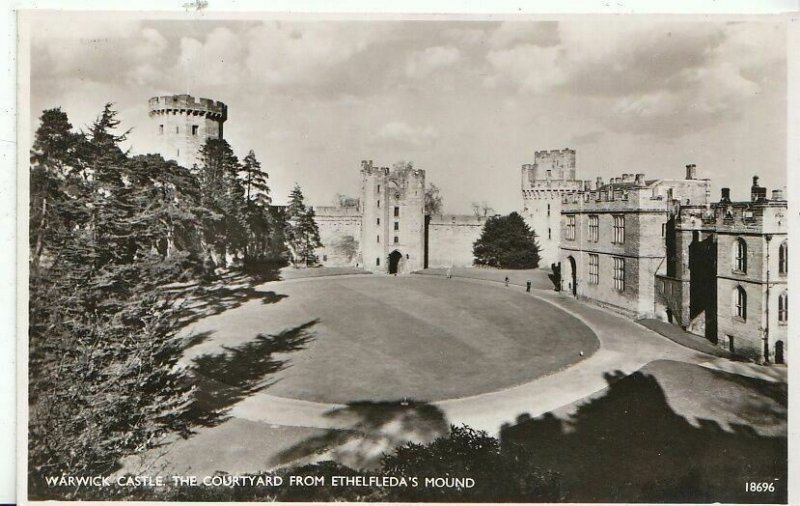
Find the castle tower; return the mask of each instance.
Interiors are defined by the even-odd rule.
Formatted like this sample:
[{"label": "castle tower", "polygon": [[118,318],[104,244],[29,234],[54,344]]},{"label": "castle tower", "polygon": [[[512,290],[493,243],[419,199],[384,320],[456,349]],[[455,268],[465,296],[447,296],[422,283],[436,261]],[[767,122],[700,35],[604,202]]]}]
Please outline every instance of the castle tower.
[{"label": "castle tower", "polygon": [[204,98],[197,99],[187,94],[177,95],[152,97],[149,101],[150,118],[159,140],[159,151],[166,160],[175,160],[182,166],[190,168],[197,163],[200,151],[207,139],[212,138],[223,139],[223,124],[227,118],[227,107],[224,103]]},{"label": "castle tower", "polygon": [[396,273],[407,273],[424,268],[424,229],[425,225],[424,210],[425,171],[409,167],[401,168],[375,167],[371,161],[362,161],[361,175],[362,179],[361,198],[363,209],[362,223],[361,252],[365,268],[375,272]]},{"label": "castle tower", "polygon": [[561,203],[564,196],[581,189],[583,183],[576,179],[576,151],[568,148],[563,150],[535,151],[534,163],[522,165],[522,177],[521,186],[523,201],[523,216],[528,224],[536,233],[540,247],[540,266],[547,267],[558,262],[559,254],[560,221]]}]

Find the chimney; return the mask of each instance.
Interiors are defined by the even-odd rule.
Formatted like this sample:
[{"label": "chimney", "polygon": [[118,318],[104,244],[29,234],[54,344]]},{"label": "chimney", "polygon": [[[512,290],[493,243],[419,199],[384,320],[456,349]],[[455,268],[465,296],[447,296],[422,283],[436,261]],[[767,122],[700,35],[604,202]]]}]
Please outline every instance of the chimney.
[{"label": "chimney", "polygon": [[730,202],[730,188],[724,187],[725,188],[721,188],[721,202],[727,203]]},{"label": "chimney", "polygon": [[596,180],[596,189],[600,189],[603,184],[603,180],[602,177],[597,177]]},{"label": "chimney", "polygon": [[686,165],[686,180],[694,180],[697,178],[696,169],[696,165],[694,164],[690,164]]},{"label": "chimney", "polygon": [[767,189],[758,185],[759,176],[753,176],[753,184],[751,188],[751,201],[754,202],[762,201],[766,200],[767,193]]},{"label": "chimney", "polygon": [[624,183],[633,182],[634,175],[632,174],[624,173],[622,176],[622,182]]},{"label": "chimney", "polygon": [[783,190],[779,189],[775,189],[777,190],[772,190],[772,200],[777,201],[785,200]]},{"label": "chimney", "polygon": [[637,173],[635,176],[635,182],[636,186],[645,186],[645,178],[644,180],[645,174],[643,173]]}]

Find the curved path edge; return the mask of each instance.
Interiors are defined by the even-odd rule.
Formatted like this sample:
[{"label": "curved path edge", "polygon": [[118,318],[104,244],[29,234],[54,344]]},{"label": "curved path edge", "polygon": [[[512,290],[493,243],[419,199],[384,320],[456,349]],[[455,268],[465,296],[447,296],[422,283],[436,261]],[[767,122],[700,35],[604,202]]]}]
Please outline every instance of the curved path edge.
[{"label": "curved path edge", "polygon": [[[611,373],[621,372],[628,376],[653,360],[666,359],[696,364],[706,363],[715,357],[683,347],[655,332],[641,326],[623,316],[595,306],[591,306],[555,292],[537,289],[530,295],[558,308],[579,319],[595,333],[601,343],[599,349],[589,357],[562,370],[520,385],[467,397],[439,401],[431,403],[442,410],[449,423],[458,425],[462,423],[495,435],[504,423],[512,423],[522,414],[535,417],[573,403],[606,388]],[[348,429],[350,424],[329,413],[346,406],[279,397],[260,392],[234,406],[229,414],[234,417],[275,425],[329,429]],[[495,285],[496,281],[462,277],[457,277],[460,282]],[[326,275],[280,281],[277,283],[288,283],[326,278]],[[524,291],[524,287],[512,285],[508,289]]]}]

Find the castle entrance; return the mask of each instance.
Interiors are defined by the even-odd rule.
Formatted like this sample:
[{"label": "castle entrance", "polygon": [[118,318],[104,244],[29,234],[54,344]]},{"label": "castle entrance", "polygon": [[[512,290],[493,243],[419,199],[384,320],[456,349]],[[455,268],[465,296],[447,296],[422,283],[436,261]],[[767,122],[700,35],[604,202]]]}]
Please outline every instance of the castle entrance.
[{"label": "castle entrance", "polygon": [[570,270],[570,285],[569,287],[573,295],[573,296],[577,296],[577,268],[575,259],[572,256],[568,257]]},{"label": "castle entrance", "polygon": [[402,254],[398,250],[394,250],[389,256],[389,274],[397,274],[398,270],[399,263],[402,257]]}]

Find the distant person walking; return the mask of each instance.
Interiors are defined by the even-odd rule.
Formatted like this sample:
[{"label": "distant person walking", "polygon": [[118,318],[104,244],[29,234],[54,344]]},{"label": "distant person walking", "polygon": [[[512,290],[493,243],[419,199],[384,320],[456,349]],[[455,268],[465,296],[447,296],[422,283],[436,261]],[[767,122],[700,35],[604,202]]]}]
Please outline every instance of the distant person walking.
[{"label": "distant person walking", "polygon": [[505,286],[508,287],[509,285],[509,278],[507,275],[505,278]]},{"label": "distant person walking", "polygon": [[532,283],[531,280],[527,280],[526,285],[526,292],[530,292],[531,290]]},{"label": "distant person walking", "polygon": [[452,278],[452,274],[451,267],[448,267],[446,273],[447,280]]}]

